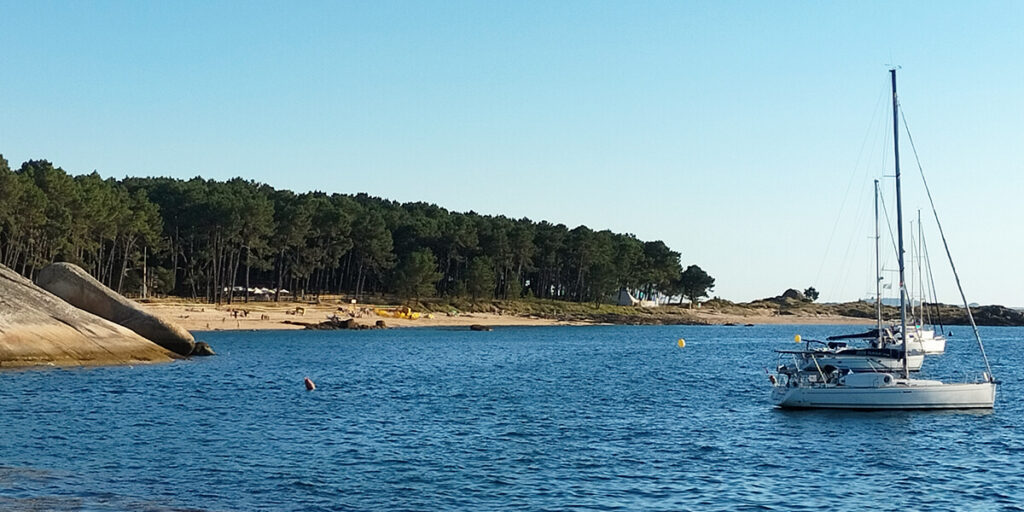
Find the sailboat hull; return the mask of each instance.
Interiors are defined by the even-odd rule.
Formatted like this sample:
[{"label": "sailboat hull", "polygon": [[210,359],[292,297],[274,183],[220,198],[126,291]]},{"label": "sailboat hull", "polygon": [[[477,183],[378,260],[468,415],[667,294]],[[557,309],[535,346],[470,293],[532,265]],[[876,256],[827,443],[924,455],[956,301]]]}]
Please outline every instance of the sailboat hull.
[{"label": "sailboat hull", "polygon": [[[850,351],[854,355],[849,355],[842,352],[834,354],[825,353],[813,355],[817,361],[818,367],[833,366],[840,369],[848,369],[852,371],[863,372],[898,371],[903,369],[903,359],[860,354],[855,351]],[[909,371],[920,371],[924,360],[924,354],[911,354],[907,361]],[[815,370],[814,361],[808,356],[801,365],[802,370]],[[867,352],[863,350],[858,352]]]},{"label": "sailboat hull", "polygon": [[938,337],[937,338],[923,339],[919,341],[912,341],[908,344],[911,350],[919,350],[927,355],[939,355],[945,353],[946,338]]},{"label": "sailboat hull", "polygon": [[909,340],[909,347],[911,351],[920,351],[927,355],[932,355],[943,354],[945,350],[946,338],[940,334],[936,334],[934,330],[926,329],[911,329]]},{"label": "sailboat hull", "polygon": [[935,381],[899,380],[895,384],[882,387],[866,387],[862,388],[834,385],[787,387],[777,386],[772,389],[772,402],[779,408],[806,408],[873,410],[902,409],[977,409],[994,408],[996,384],[990,382],[945,384]]}]

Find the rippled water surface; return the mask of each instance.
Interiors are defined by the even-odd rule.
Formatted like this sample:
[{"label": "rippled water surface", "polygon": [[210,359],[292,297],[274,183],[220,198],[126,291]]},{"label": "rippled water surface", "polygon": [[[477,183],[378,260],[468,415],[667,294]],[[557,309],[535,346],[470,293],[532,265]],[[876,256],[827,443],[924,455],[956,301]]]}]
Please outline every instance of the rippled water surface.
[{"label": "rippled water surface", "polygon": [[[792,347],[792,336],[819,337],[845,330],[826,326],[692,327],[502,327],[492,332],[428,329],[345,332],[225,332],[201,334],[221,355],[161,366],[0,372],[0,509],[97,511],[538,510],[858,510],[873,508],[916,510],[1024,510],[1024,416],[1021,404],[1024,328],[982,328],[995,374],[1002,380],[994,412],[787,412],[770,407],[764,367],[775,366],[773,349]],[[980,367],[966,328],[957,328],[945,355],[926,360],[925,375],[947,377]],[[317,391],[304,391],[305,375],[317,382]]]}]

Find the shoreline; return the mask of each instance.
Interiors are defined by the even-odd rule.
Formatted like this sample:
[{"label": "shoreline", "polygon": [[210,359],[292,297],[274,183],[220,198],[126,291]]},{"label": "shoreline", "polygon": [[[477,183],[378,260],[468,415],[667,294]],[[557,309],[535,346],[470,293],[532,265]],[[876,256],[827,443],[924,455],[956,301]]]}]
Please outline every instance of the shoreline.
[{"label": "shoreline", "polygon": [[[416,319],[377,315],[375,309],[393,309],[394,306],[362,305],[358,307],[328,303],[312,304],[301,302],[254,302],[216,305],[172,299],[139,301],[139,305],[148,311],[180,325],[191,332],[206,331],[267,330],[305,330],[305,323],[314,324],[325,321],[334,316],[342,320],[352,317],[357,323],[371,326],[382,319],[388,328],[441,327],[467,327],[477,325],[492,327],[527,326],[543,326],[620,325],[615,323],[592,320],[546,318],[534,315],[524,316],[510,314],[475,312],[462,312],[452,315],[442,313],[422,314]],[[871,319],[831,315],[788,315],[723,313],[712,310],[695,310],[684,316],[662,318],[645,324],[669,325],[868,325],[875,322]],[[622,325],[632,324],[624,321]]]}]

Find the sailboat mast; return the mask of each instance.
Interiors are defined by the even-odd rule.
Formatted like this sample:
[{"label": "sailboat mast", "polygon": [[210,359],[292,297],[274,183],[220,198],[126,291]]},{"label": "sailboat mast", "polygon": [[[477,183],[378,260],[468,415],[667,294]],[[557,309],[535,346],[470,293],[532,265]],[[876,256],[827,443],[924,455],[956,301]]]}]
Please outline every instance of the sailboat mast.
[{"label": "sailboat mast", "polygon": [[877,328],[877,347],[881,349],[883,345],[882,328],[882,313],[881,290],[880,244],[879,209],[879,179],[874,180],[874,193],[875,238],[876,274],[875,278],[876,284],[876,306]]},{"label": "sailboat mast", "polygon": [[912,319],[916,327],[923,328],[925,315],[924,306],[925,297],[924,292],[924,285],[923,262],[924,258],[923,235],[923,227],[921,223],[921,210],[917,209],[917,219],[918,233],[916,255],[916,262],[917,272],[916,276],[917,286],[917,297],[918,305]]},{"label": "sailboat mast", "polygon": [[893,109],[894,153],[896,194],[898,245],[899,284],[900,294],[900,310],[901,334],[903,349],[903,368],[904,378],[909,378],[908,355],[909,357],[908,336],[906,322],[906,297],[903,230],[902,211],[901,181],[899,151],[898,122],[899,117],[898,110],[898,103],[896,83],[896,68],[890,69],[892,88]]}]

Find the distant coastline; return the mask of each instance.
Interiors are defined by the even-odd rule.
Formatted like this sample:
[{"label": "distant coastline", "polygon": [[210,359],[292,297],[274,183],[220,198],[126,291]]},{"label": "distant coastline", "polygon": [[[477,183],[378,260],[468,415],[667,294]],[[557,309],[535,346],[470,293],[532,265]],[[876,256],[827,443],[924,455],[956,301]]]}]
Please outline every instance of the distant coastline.
[{"label": "distant coastline", "polygon": [[[332,319],[343,320],[351,318],[358,324],[370,326],[381,320],[389,327],[468,327],[475,324],[489,326],[615,325],[868,325],[875,322],[873,305],[857,302],[838,304],[820,304],[774,299],[738,304],[720,300],[709,301],[694,309],[685,306],[671,305],[650,308],[572,303],[539,300],[458,302],[453,304],[434,302],[412,302],[407,305],[385,304],[354,304],[344,297],[324,296],[318,301],[264,301],[215,305],[181,298],[149,299],[139,303],[148,311],[166,318],[191,331],[243,330],[293,330]],[[1024,325],[1024,316],[1014,310],[997,306],[983,306],[972,310],[979,325]],[[943,306],[945,325],[959,325],[967,323],[962,307]],[[897,317],[888,308],[883,316],[889,321]],[[395,314],[407,310],[408,315]]]},{"label": "distant coastline", "polygon": [[406,306],[371,304],[352,305],[333,298],[321,299],[320,303],[298,302],[254,302],[216,305],[172,298],[147,300],[141,303],[144,308],[193,331],[242,330],[292,330],[305,328],[304,324],[314,324],[332,319],[354,319],[356,323],[371,326],[380,320],[390,327],[468,327],[475,324],[490,326],[610,325],[714,325],[809,324],[870,324],[870,319],[812,312],[797,314],[782,314],[762,308],[749,308],[745,310],[708,307],[691,310],[685,307],[665,306],[654,308],[582,304],[566,307],[553,301],[488,301],[458,308],[448,305],[413,306],[408,309],[417,318],[397,317],[394,312]]}]

